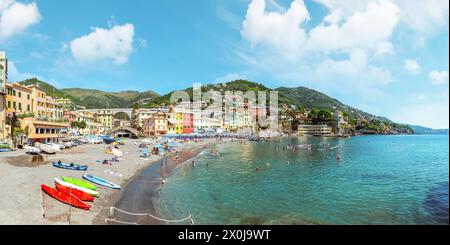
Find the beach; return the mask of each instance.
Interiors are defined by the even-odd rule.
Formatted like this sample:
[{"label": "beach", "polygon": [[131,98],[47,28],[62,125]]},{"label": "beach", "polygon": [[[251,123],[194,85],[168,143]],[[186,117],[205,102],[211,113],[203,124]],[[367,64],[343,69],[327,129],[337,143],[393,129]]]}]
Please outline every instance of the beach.
[{"label": "beach", "polygon": [[[112,155],[105,153],[109,145],[101,144],[86,144],[64,150],[54,155],[44,155],[44,161],[40,163],[31,163],[31,156],[26,155],[24,150],[19,150],[0,154],[0,195],[7,198],[0,199],[0,224],[23,224],[38,225],[67,224],[76,225],[105,224],[105,220],[101,214],[120,199],[129,182],[135,178],[139,173],[161,160],[162,156],[153,155],[147,159],[141,158],[141,150],[138,146],[139,140],[127,140],[126,144],[120,147],[124,154],[119,162],[114,162],[110,165],[100,163],[106,159],[111,159]],[[122,190],[115,190],[97,186],[97,190],[102,194],[92,204],[91,210],[85,211],[71,207],[56,200],[41,191],[41,183],[53,187],[53,178],[63,176],[81,178],[84,173],[95,175],[109,180],[122,186]],[[179,163],[183,162],[190,152],[196,152],[215,143],[217,139],[204,139],[197,142],[189,141],[180,144],[174,149],[180,152]],[[88,165],[88,170],[83,172],[66,170],[53,167],[51,163],[58,160],[68,163]]]}]

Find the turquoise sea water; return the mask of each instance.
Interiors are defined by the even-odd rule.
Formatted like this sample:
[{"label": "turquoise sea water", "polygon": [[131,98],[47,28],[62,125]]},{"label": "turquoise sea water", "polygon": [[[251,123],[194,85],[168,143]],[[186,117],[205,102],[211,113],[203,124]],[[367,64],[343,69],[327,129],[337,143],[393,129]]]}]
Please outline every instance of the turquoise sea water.
[{"label": "turquoise sea water", "polygon": [[[175,170],[160,191],[158,200],[153,205],[160,216],[176,219],[192,213],[196,224],[448,224],[449,139],[447,135],[429,135],[401,136],[363,136],[344,139],[307,137],[283,139],[279,142],[249,142],[245,144],[229,143],[218,146],[219,157],[206,151],[198,157],[196,167],[187,164]],[[289,144],[295,145],[304,143],[314,144],[312,150],[301,149],[295,152],[282,149]],[[330,147],[335,149],[324,151],[318,150],[320,142],[328,142]],[[256,171],[256,167],[263,167],[265,163],[270,163],[270,168]],[[341,159],[337,160],[339,154]]]}]

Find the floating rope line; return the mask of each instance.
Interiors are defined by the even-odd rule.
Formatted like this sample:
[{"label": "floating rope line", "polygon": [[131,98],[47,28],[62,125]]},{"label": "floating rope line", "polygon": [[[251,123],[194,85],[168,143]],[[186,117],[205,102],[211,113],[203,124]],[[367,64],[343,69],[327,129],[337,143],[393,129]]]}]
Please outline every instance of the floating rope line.
[{"label": "floating rope line", "polygon": [[189,214],[189,216],[185,218],[177,220],[170,220],[157,217],[149,213],[133,213],[125,211],[115,207],[110,207],[110,216],[111,218],[114,214],[115,209],[116,210],[122,213],[135,216],[148,216],[160,221],[171,223],[177,223],[185,221],[189,221],[191,225],[195,224],[191,214]]}]

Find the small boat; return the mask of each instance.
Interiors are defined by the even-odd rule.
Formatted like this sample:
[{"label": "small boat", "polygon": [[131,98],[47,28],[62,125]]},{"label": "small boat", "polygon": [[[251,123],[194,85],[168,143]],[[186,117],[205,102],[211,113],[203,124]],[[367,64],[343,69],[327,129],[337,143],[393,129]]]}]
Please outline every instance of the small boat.
[{"label": "small boat", "polygon": [[55,177],[54,182],[63,186],[64,186],[79,190],[89,194],[90,195],[94,197],[99,197],[100,195],[100,193],[96,191],[89,189],[78,186],[61,180],[61,179],[56,178]]},{"label": "small boat", "polygon": [[120,189],[120,185],[118,185],[102,178],[88,174],[84,174],[83,177],[83,178],[99,185],[115,189]]},{"label": "small boat", "polygon": [[64,143],[65,148],[70,148],[74,146],[73,142],[69,141],[65,142]]},{"label": "small boat", "polygon": [[41,152],[48,154],[55,154],[56,152],[56,150],[52,147],[49,146],[45,144],[39,143],[34,144],[41,150]]},{"label": "small boat", "polygon": [[55,186],[58,191],[65,192],[69,193],[75,196],[82,201],[87,201],[92,202],[94,201],[94,197],[87,193],[83,191],[73,188],[56,183],[55,182]]},{"label": "small boat", "polygon": [[45,185],[41,185],[41,189],[46,193],[52,197],[62,202],[80,209],[88,210],[92,207],[84,203],[74,195],[71,194],[67,192],[62,192],[50,187]]},{"label": "small boat", "polygon": [[96,190],[96,186],[93,185],[86,181],[79,179],[73,178],[62,176],[61,175],[61,179],[66,182],[69,183],[82,187],[87,189]]},{"label": "small boat", "polygon": [[62,145],[57,144],[53,143],[45,143],[47,144],[43,144],[53,149],[57,152],[62,150],[63,148],[64,150],[64,146]]},{"label": "small boat", "polygon": [[81,165],[72,163],[69,164],[60,162],[54,162],[51,164],[55,167],[70,170],[82,171],[86,171],[88,168],[89,167],[85,165]]},{"label": "small boat", "polygon": [[111,144],[117,141],[116,140],[116,139],[109,137],[104,137],[103,140],[106,144]]},{"label": "small boat", "polygon": [[37,155],[41,153],[41,149],[40,149],[37,147],[28,146],[24,146],[24,148],[26,152],[26,154],[35,155]]}]

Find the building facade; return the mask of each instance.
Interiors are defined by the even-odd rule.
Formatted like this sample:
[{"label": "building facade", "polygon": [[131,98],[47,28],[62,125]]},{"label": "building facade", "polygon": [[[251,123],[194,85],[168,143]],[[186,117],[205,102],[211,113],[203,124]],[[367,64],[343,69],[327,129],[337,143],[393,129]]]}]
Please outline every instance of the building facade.
[{"label": "building facade", "polygon": [[298,125],[298,131],[297,131],[299,135],[306,135],[321,136],[325,136],[332,135],[332,128],[327,125]]},{"label": "building facade", "polygon": [[24,129],[26,135],[28,139],[33,142],[39,142],[43,143],[48,142],[57,142],[58,138],[66,136],[67,132],[68,124],[66,123],[51,122],[45,121],[41,121],[34,118],[31,117],[27,118],[19,119],[21,128]]},{"label": "building facade", "polygon": [[156,113],[151,116],[148,118],[144,119],[143,125],[143,129],[145,136],[149,137],[150,136],[154,136],[163,135],[167,134],[168,128],[167,130],[168,122],[166,115],[167,114],[159,112],[161,113]]}]

